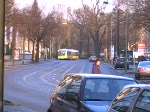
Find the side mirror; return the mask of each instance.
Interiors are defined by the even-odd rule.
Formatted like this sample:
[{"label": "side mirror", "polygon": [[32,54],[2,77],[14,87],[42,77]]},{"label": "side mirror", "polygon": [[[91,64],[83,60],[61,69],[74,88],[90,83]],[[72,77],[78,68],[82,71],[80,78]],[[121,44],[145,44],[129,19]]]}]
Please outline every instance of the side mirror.
[{"label": "side mirror", "polygon": [[77,102],[78,101],[78,97],[77,94],[73,93],[66,93],[66,98],[67,100],[76,101]]}]

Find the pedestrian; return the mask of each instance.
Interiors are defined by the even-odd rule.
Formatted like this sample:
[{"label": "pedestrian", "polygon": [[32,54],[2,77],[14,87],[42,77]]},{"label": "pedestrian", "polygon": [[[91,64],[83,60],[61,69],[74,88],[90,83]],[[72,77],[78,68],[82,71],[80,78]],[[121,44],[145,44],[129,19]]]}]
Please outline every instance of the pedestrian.
[{"label": "pedestrian", "polygon": [[95,74],[101,74],[100,65],[100,60],[97,59],[93,65],[92,68],[92,73]]}]

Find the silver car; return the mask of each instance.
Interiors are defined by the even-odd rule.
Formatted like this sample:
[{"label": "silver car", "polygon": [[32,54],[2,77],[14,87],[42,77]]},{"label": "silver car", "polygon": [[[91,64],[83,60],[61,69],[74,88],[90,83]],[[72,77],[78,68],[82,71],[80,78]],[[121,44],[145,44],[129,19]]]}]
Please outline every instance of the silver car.
[{"label": "silver car", "polygon": [[89,61],[91,62],[95,62],[97,60],[95,59],[99,59],[94,55],[93,55],[89,57]]},{"label": "silver car", "polygon": [[133,85],[129,85],[125,87],[124,88],[119,94],[118,92],[118,94],[112,102],[108,110],[108,112],[150,112],[150,85],[146,84],[135,84]]},{"label": "silver car", "polygon": [[137,66],[135,73],[135,77],[138,81],[140,78],[150,77],[150,61],[140,61]]}]

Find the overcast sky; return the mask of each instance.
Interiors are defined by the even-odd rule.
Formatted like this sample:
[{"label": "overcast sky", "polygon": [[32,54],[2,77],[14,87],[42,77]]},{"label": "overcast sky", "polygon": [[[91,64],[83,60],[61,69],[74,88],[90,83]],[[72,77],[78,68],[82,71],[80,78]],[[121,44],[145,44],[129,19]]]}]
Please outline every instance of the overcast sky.
[{"label": "overcast sky", "polygon": [[[76,9],[82,6],[81,2],[82,0],[36,0],[38,1],[38,5],[45,10],[43,11],[46,12],[51,12],[48,10],[53,10],[51,9],[55,6],[59,6],[57,5],[60,4],[66,7],[71,7],[72,9]],[[22,8],[26,6],[30,6],[34,1],[35,0],[15,0],[15,5],[16,3],[17,7]],[[108,12],[112,9],[113,5],[109,4],[108,4],[106,8],[108,9],[106,9]],[[84,4],[85,3],[89,5],[91,5],[91,0],[83,0]],[[112,3],[112,0],[100,0],[102,4],[103,2],[104,1],[109,1],[107,2]],[[94,3],[95,0],[93,0]]]},{"label": "overcast sky", "polygon": [[[40,6],[44,6],[48,7],[53,6],[59,4],[65,5],[66,7],[69,6],[73,8],[76,8],[81,6],[81,0],[37,0],[39,5]],[[19,7],[23,7],[27,5],[31,5],[34,1],[35,0],[14,0],[17,2],[15,3],[19,5]]]}]

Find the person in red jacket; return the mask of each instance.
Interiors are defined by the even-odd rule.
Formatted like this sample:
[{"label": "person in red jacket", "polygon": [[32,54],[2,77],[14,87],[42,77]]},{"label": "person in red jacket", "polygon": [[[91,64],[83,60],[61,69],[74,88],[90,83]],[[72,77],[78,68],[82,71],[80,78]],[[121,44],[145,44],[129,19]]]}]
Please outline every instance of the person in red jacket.
[{"label": "person in red jacket", "polygon": [[100,60],[97,59],[93,65],[92,69],[92,73],[95,74],[101,74],[100,65]]}]

